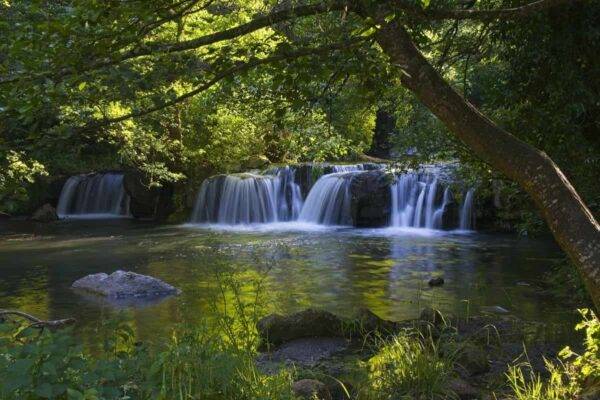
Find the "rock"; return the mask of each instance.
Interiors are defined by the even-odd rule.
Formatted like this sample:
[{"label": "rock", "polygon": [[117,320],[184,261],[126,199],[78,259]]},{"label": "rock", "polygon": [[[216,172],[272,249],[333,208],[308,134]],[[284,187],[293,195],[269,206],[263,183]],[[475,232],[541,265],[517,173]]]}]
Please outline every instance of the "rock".
[{"label": "rock", "polygon": [[268,362],[283,363],[294,363],[306,367],[314,366],[319,361],[330,357],[334,354],[347,349],[348,347],[348,341],[343,338],[335,338],[320,337],[316,338],[307,338],[295,339],[280,346],[277,350],[262,354],[256,359],[259,364]]},{"label": "rock", "polygon": [[73,288],[83,290],[114,299],[131,298],[143,298],[147,299],[180,294],[180,290],[160,280],[147,275],[143,275],[132,272],[118,270],[109,275],[105,273],[99,273],[88,275],[76,281],[72,285]]},{"label": "rock", "polygon": [[257,330],[264,343],[268,343],[276,346],[289,341],[296,339],[308,337],[344,337],[344,321],[333,314],[326,311],[313,309],[309,309],[286,316],[276,314],[272,314],[259,320],[257,324]]},{"label": "rock", "polygon": [[35,211],[31,217],[32,220],[39,222],[50,222],[58,220],[58,216],[56,212],[56,209],[49,204],[45,204]]},{"label": "rock", "polygon": [[397,330],[398,324],[392,321],[385,320],[381,318],[368,309],[366,308],[361,308],[357,313],[355,320],[358,325],[357,331],[364,334],[374,332],[387,333],[391,333]]},{"label": "rock", "polygon": [[173,202],[174,187],[170,184],[164,184],[160,187],[149,187],[148,180],[142,173],[135,171],[128,171],[124,173],[123,184],[125,190],[130,197],[130,213],[136,218],[140,218],[160,220],[166,219],[175,209]]},{"label": "rock", "polygon": [[459,353],[457,360],[458,364],[471,376],[481,374],[489,371],[490,367],[487,354],[483,348],[471,343],[465,343]]},{"label": "rock", "polygon": [[445,325],[445,320],[443,316],[440,311],[434,309],[429,307],[428,307],[424,309],[423,309],[420,316],[420,320],[423,321],[433,324],[435,326]]},{"label": "rock", "polygon": [[320,400],[330,400],[331,396],[325,384],[317,380],[313,379],[303,379],[293,383],[292,388],[293,391],[296,396],[302,399],[311,400],[319,399]]},{"label": "rock", "polygon": [[467,382],[459,378],[456,378],[449,382],[449,388],[462,400],[480,399],[480,392]]},{"label": "rock", "polygon": [[428,284],[432,287],[442,286],[445,282],[443,278],[441,277],[436,277],[438,278],[433,278],[429,280]]},{"label": "rock", "polygon": [[351,214],[354,226],[359,227],[376,227],[387,226],[389,222],[391,213],[391,194],[390,187],[393,182],[393,176],[385,171],[381,170],[370,170],[354,175],[350,185],[351,201]]}]

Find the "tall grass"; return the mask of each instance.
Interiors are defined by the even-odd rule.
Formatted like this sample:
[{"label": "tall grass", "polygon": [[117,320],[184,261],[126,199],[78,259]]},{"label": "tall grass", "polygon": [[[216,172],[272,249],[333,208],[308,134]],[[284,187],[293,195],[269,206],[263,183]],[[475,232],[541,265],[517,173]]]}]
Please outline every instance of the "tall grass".
[{"label": "tall grass", "polygon": [[430,338],[411,331],[402,331],[392,338],[385,341],[375,356],[370,359],[368,363],[369,373],[366,385],[359,397],[366,400],[385,399],[453,399],[458,398],[449,388],[449,382],[453,374],[453,361],[451,357],[441,355],[439,344]]},{"label": "tall grass", "polygon": [[574,353],[568,346],[560,352],[561,360],[553,362],[545,359],[546,368],[549,378],[544,380],[539,373],[534,372],[529,362],[510,367],[506,375],[511,391],[510,398],[516,400],[554,400],[577,399],[600,399],[600,322],[593,311],[585,309],[580,311],[584,320],[576,326],[576,330],[585,330],[585,338],[584,343],[585,351],[581,354]]}]

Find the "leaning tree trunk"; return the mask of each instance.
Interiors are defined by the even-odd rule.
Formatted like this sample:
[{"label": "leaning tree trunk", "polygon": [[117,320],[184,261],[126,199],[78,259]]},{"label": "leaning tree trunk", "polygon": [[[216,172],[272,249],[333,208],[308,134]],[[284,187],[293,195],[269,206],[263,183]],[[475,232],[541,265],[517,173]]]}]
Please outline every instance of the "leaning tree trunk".
[{"label": "leaning tree trunk", "polygon": [[597,309],[600,309],[600,226],[570,183],[554,162],[544,153],[522,141],[498,126],[454,90],[436,71],[414,45],[408,32],[396,20],[384,25],[375,38],[393,64],[401,69],[402,75],[401,80],[403,85],[410,90],[445,124],[448,129],[467,145],[480,157],[489,164],[520,184],[533,199],[543,215],[560,246],[569,256],[577,268]]}]

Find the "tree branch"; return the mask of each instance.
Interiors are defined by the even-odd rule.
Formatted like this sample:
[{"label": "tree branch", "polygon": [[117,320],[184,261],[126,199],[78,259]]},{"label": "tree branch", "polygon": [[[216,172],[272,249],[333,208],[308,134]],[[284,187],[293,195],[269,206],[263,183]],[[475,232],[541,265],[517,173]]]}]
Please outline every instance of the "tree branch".
[{"label": "tree branch", "polygon": [[42,328],[46,327],[51,328],[57,328],[69,325],[75,322],[75,319],[72,318],[55,320],[49,320],[47,321],[39,319],[31,315],[21,311],[15,310],[4,310],[0,309],[0,321],[3,317],[13,315],[27,320],[32,323],[28,327]]},{"label": "tree branch", "polygon": [[67,68],[62,70],[57,73],[45,72],[31,75],[27,74],[21,74],[0,78],[0,84],[15,82],[22,79],[29,80],[50,77],[61,79],[69,75],[92,71],[116,65],[125,61],[155,54],[168,54],[190,50],[242,36],[287,20],[330,12],[336,10],[345,10],[348,6],[348,2],[341,0],[336,1],[293,7],[277,11],[258,17],[249,22],[236,27],[213,33],[189,40],[173,43],[148,43],[117,56],[92,63],[79,69]]}]

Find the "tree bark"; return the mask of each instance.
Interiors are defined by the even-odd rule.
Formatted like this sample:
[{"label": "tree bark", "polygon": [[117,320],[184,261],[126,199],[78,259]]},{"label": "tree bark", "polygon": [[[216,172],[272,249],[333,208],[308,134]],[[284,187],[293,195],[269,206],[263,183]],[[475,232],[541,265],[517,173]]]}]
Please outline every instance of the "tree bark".
[{"label": "tree bark", "polygon": [[396,19],[389,23],[382,21],[382,28],[376,36],[376,40],[395,66],[402,70],[401,83],[410,90],[445,124],[447,128],[468,146],[482,159],[518,183],[531,196],[542,213],[556,240],[576,266],[597,309],[600,309],[600,226],[568,180],[557,166],[546,154],[531,146],[499,127],[465,99],[447,83],[429,63],[416,47],[407,31]]}]

